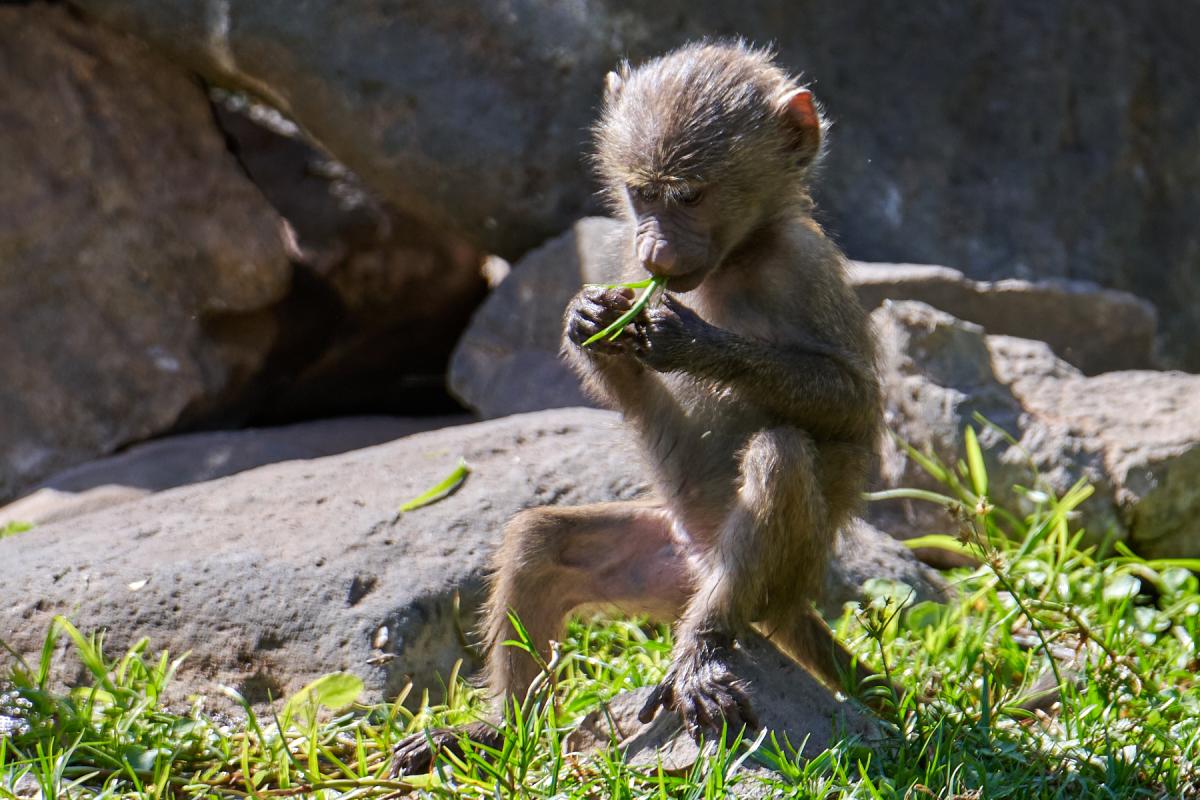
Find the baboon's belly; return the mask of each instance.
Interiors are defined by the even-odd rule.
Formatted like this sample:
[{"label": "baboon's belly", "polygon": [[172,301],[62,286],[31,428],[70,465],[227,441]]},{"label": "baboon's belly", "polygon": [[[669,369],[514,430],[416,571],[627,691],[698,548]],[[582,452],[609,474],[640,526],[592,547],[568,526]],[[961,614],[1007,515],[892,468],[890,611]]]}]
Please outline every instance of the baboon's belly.
[{"label": "baboon's belly", "polygon": [[729,392],[709,390],[690,382],[675,381],[674,392],[682,412],[682,424],[646,427],[641,433],[644,449],[657,478],[656,489],[686,534],[703,546],[712,542],[723,520],[735,506],[740,483],[739,456],[752,436],[770,425],[770,420],[760,413],[748,410]]}]

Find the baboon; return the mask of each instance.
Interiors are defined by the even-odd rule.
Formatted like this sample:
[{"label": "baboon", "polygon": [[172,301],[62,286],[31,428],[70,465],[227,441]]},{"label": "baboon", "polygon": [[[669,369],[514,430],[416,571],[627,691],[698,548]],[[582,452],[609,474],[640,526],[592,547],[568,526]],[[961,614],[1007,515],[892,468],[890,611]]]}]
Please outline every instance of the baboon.
[{"label": "baboon", "polygon": [[[603,111],[595,130],[595,163],[614,211],[627,225],[623,257],[628,281],[655,274],[668,278],[661,303],[648,305],[620,337],[583,345],[632,306],[629,289],[586,287],[570,302],[565,315],[564,352],[591,392],[635,427],[652,474],[655,500],[525,510],[504,531],[486,612],[487,686],[498,701],[522,695],[539,670],[527,655],[501,643],[514,637],[507,614],[515,611],[535,643],[545,646],[574,611],[603,607],[677,621],[672,665],[640,713],[647,722],[663,707],[676,710],[692,735],[757,724],[743,687],[729,665],[736,638],[752,626],[829,682],[837,682],[853,661],[813,609],[837,533],[859,502],[881,424],[881,399],[868,320],[846,280],[844,257],[813,219],[809,183],[823,150],[826,126],[812,93],[775,64],[771,53],[739,42],[691,44],[635,68],[625,64],[607,77]],[[431,757],[425,737],[415,737],[397,750],[398,769],[420,767]],[[473,738],[496,741],[494,731],[480,724],[467,731]],[[450,731],[432,735],[437,746],[455,741]]]}]

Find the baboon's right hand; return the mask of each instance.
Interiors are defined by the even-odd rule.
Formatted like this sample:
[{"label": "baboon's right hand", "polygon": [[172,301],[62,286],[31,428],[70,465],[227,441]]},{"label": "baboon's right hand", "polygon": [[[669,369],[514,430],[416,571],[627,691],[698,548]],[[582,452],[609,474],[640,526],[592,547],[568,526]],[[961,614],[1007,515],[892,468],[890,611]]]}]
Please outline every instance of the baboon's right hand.
[{"label": "baboon's right hand", "polygon": [[614,340],[602,339],[584,347],[584,342],[609,326],[632,307],[634,299],[633,289],[616,287],[588,286],[582,289],[569,304],[565,319],[567,337],[572,343],[586,352],[607,355],[622,355],[627,352],[626,345],[627,334]]}]

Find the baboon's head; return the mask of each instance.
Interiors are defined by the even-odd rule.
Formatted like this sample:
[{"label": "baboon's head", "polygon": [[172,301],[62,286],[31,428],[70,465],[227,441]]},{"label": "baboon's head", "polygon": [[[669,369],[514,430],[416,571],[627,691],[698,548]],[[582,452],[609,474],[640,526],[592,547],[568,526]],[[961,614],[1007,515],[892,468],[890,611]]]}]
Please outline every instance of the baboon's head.
[{"label": "baboon's head", "polygon": [[806,177],[821,153],[824,124],[814,96],[775,64],[771,53],[739,42],[691,44],[635,68],[626,63],[607,76],[604,109],[595,130],[595,161],[615,211],[635,220],[635,255],[650,273],[670,276],[669,287],[676,292],[693,289],[754,231],[807,198]]}]

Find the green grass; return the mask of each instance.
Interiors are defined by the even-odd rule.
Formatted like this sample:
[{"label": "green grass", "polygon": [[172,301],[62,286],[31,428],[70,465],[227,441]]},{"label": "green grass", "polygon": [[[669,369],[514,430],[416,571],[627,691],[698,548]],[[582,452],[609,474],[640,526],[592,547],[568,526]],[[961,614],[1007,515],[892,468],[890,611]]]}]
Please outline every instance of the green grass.
[{"label": "green grass", "polygon": [[0,526],[0,539],[26,532],[34,527],[31,523],[19,521],[13,521]]},{"label": "green grass", "polygon": [[[1089,493],[1080,485],[1061,499],[1030,489],[1025,509],[994,509],[986,499],[987,480],[974,438],[968,435],[968,459],[951,469],[926,459],[926,466],[946,487],[943,494],[919,494],[948,508],[947,529],[922,541],[976,555],[982,566],[951,572],[957,595],[949,604],[906,604],[906,587],[873,580],[865,606],[848,608],[837,624],[839,635],[866,661],[924,698],[897,698],[883,718],[885,737],[877,742],[844,741],[806,762],[767,738],[718,750],[685,776],[628,768],[614,749],[587,757],[572,754],[563,741],[580,717],[622,689],[651,684],[663,674],[671,651],[668,630],[628,621],[573,623],[540,684],[523,705],[511,709],[503,746],[497,751],[469,750],[463,759],[445,756],[431,775],[396,781],[388,778],[388,754],[400,737],[429,725],[467,721],[481,697],[456,675],[447,676],[448,698],[413,715],[401,705],[355,706],[360,685],[352,675],[328,676],[275,708],[275,713],[256,716],[234,693],[217,688],[190,709],[166,710],[160,698],[179,662],[140,643],[115,661],[104,656],[100,643],[60,621],[36,664],[13,663],[0,692],[0,799],[40,790],[43,797],[388,797],[415,790],[427,797],[632,798],[715,798],[757,782],[770,796],[808,798],[1115,798],[1200,796],[1200,692],[1196,641],[1200,634],[1200,590],[1190,562],[1144,561],[1120,550],[1103,557],[1083,547],[1071,512]],[[49,680],[54,641],[66,634],[89,679],[68,693],[56,691]],[[1043,712],[1022,709],[1035,681],[1042,676],[1061,682],[1061,698]],[[770,779],[746,776],[736,769],[743,760],[775,768]]]}]

